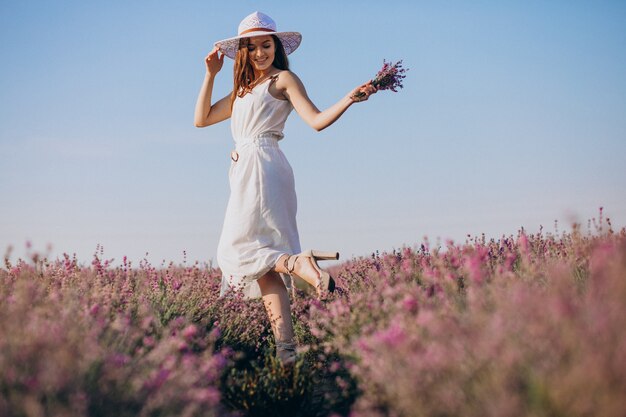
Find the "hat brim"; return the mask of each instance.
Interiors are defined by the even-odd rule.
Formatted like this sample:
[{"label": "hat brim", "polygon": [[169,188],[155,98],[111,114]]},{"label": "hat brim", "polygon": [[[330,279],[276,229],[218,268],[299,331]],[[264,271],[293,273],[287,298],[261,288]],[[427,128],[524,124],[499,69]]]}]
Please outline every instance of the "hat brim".
[{"label": "hat brim", "polygon": [[295,51],[299,46],[303,36],[298,32],[278,32],[254,31],[238,36],[215,42],[216,47],[229,58],[234,59],[239,46],[239,40],[243,38],[248,38],[258,36],[276,35],[282,43],[286,53],[288,55]]}]

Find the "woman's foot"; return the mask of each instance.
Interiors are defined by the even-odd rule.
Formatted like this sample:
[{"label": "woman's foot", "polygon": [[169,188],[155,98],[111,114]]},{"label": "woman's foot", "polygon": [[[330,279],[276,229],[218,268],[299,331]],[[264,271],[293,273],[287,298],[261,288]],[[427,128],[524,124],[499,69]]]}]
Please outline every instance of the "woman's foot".
[{"label": "woman's foot", "polygon": [[290,367],[293,366],[297,359],[296,347],[297,347],[296,343],[293,340],[288,342],[276,342],[276,356],[280,363],[284,366]]},{"label": "woman's foot", "polygon": [[315,288],[319,299],[329,292],[333,292],[335,288],[335,284],[334,280],[327,272],[322,270],[317,263],[317,259],[338,259],[339,255],[337,252],[321,252],[309,250],[296,255],[292,255],[285,259],[285,268],[289,274],[295,275],[299,277]]}]

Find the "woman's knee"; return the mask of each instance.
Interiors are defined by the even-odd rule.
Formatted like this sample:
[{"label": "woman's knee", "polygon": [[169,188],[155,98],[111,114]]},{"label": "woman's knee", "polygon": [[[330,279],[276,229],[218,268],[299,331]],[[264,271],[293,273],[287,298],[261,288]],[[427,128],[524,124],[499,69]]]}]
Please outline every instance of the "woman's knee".
[{"label": "woman's knee", "polygon": [[262,293],[266,293],[281,287],[285,288],[285,285],[282,279],[278,273],[274,271],[270,271],[257,280]]}]

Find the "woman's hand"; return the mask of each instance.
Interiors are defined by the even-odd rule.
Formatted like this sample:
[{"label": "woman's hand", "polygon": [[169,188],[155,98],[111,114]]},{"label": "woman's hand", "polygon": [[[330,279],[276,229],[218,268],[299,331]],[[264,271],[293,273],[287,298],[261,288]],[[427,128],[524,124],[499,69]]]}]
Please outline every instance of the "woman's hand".
[{"label": "woman's hand", "polygon": [[371,95],[377,92],[377,88],[372,85],[372,81],[371,80],[366,83],[361,85],[350,92],[349,97],[353,102],[357,102],[366,101],[369,97]]},{"label": "woman's hand", "polygon": [[196,104],[194,115],[194,125],[197,127],[205,127],[222,121],[231,117],[230,93],[213,104],[212,103],[212,92],[216,74],[221,70],[224,59],[224,53],[219,56],[217,47],[214,47],[212,51],[205,57],[206,72],[203,82]]},{"label": "woman's hand", "polygon": [[215,76],[221,69],[224,61],[224,54],[218,54],[219,49],[215,46],[212,51],[205,57],[205,61],[207,73],[211,76]]}]

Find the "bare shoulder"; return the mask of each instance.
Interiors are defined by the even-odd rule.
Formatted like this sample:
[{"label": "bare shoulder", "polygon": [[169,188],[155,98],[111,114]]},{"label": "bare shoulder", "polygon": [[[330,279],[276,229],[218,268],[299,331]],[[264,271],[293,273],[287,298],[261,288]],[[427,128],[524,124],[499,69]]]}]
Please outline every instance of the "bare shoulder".
[{"label": "bare shoulder", "polygon": [[270,86],[269,91],[275,98],[287,100],[291,100],[291,94],[304,94],[304,86],[296,74],[288,70],[284,70],[272,76],[274,80]]},{"label": "bare shoulder", "polygon": [[298,76],[290,70],[283,70],[275,75],[276,77],[276,87],[283,91],[289,87],[296,85],[301,85],[302,83]]}]

